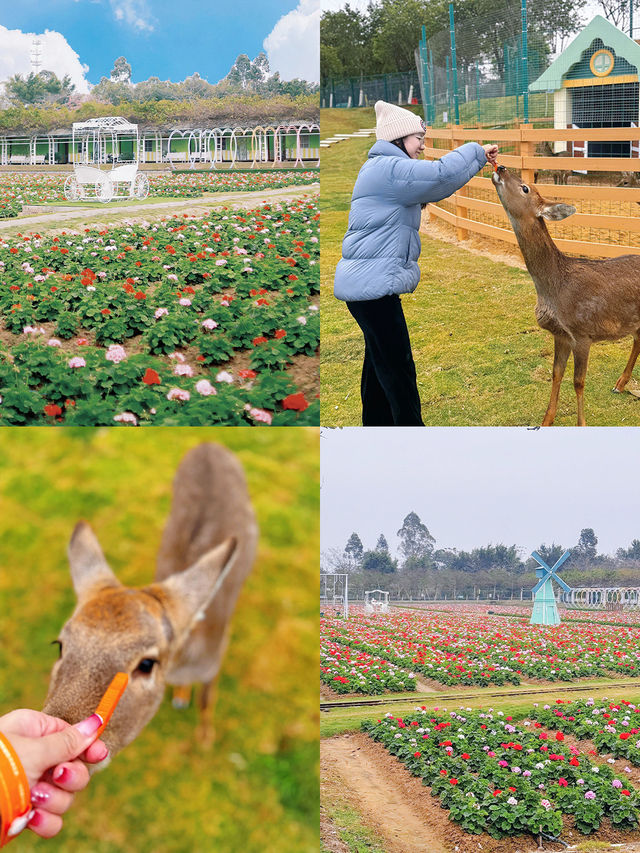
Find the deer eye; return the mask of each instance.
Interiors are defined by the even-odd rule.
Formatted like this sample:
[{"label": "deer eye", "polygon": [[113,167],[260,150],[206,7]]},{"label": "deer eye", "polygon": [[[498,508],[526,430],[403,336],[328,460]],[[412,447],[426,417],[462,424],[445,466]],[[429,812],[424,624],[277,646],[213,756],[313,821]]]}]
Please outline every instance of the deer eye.
[{"label": "deer eye", "polygon": [[135,672],[146,675],[151,673],[155,664],[158,662],[156,659],[149,658],[145,658],[140,661],[135,671]]},{"label": "deer eye", "polygon": [[525,194],[529,192],[529,187],[526,185],[522,185],[522,190]]},{"label": "deer eye", "polygon": [[59,649],[59,658],[61,658],[62,654],[62,643],[61,641],[56,639],[57,640],[52,641],[50,645],[58,645]]}]

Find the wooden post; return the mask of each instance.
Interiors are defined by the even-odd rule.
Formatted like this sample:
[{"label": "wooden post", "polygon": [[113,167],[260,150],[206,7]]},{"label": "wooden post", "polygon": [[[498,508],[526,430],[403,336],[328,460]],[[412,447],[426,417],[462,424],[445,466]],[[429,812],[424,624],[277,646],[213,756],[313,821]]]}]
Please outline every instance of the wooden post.
[{"label": "wooden post", "polygon": [[[535,143],[526,138],[529,125],[521,125],[519,129],[520,133],[520,155],[523,157],[535,156]],[[530,185],[534,183],[534,176],[535,170],[532,168],[527,168],[523,167],[521,173],[522,182]]]},{"label": "wooden post", "polygon": [[[424,141],[425,147],[430,148],[436,147],[434,145],[435,141],[433,137],[429,135],[430,126],[428,124],[428,116],[427,119],[427,128]],[[433,205],[429,204],[428,203],[427,208],[429,224],[433,224],[437,219],[436,215],[432,211]]]},{"label": "wooden post", "polygon": [[[466,218],[467,212],[467,208],[460,205],[458,200],[462,197],[468,197],[468,188],[466,185],[458,190],[455,195],[455,214],[457,218]],[[458,240],[463,241],[469,238],[469,233],[467,229],[459,225],[456,228],[456,235]],[[458,128],[457,126],[453,128],[452,149],[463,143],[456,139],[455,132]]]}]

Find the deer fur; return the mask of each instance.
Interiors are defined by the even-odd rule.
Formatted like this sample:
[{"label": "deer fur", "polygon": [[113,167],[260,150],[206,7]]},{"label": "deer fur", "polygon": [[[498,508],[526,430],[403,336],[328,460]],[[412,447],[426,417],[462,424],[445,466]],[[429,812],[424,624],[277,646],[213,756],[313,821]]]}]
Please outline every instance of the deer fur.
[{"label": "deer fur", "polygon": [[534,187],[526,186],[519,177],[501,166],[491,175],[498,195],[511,223],[528,270],[533,280],[538,298],[535,312],[538,325],[554,336],[554,358],[551,397],[542,425],[546,426],[554,423],[561,384],[569,354],[574,353],[574,386],[577,398],[578,426],[585,426],[584,403],[584,385],[590,348],[593,342],[617,340],[631,334],[634,340],[630,357],[613,390],[621,393],[630,378],[640,350],[640,256],[628,255],[602,260],[567,256],[558,249],[549,234],[544,220],[562,220],[576,212],[575,207],[561,203],[553,203],[543,199]]},{"label": "deer fur", "polygon": [[72,581],[77,597],[77,607],[60,632],[61,657],[53,668],[44,711],[74,723],[91,714],[116,671],[128,673],[130,682],[102,738],[113,755],[131,742],[154,715],[162,700],[166,684],[184,687],[194,682],[203,683],[201,737],[209,743],[212,737],[208,718],[213,710],[212,693],[228,640],[231,618],[239,592],[255,558],[257,527],[241,465],[231,452],[216,444],[202,444],[185,454],[174,479],[172,508],[161,540],[154,583],[142,588],[123,587],[109,567],[91,527],[81,520],[73,531],[68,550]]}]

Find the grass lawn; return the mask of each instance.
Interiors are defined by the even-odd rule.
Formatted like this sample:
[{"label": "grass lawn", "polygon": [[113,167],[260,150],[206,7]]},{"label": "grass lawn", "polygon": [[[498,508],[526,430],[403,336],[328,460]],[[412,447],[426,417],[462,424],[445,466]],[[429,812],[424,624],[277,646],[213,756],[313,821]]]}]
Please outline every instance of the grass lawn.
[{"label": "grass lawn", "polygon": [[63,832],[55,842],[43,842],[27,831],[15,845],[22,851],[51,849],[59,853],[212,853],[315,853],[318,849],[318,730],[317,685],[307,674],[317,671],[319,622],[317,605],[319,469],[318,430],[296,427],[265,431],[240,428],[157,428],[152,431],[51,427],[25,429],[3,428],[0,444],[0,714],[17,707],[42,708],[56,648],[50,644],[75,607],[65,551],[71,530],[80,517],[90,521],[118,578],[130,586],[151,582],[162,527],[169,509],[171,482],[178,462],[189,448],[204,440],[218,441],[236,452],[243,463],[261,531],[257,560],[236,607],[230,645],[223,665],[215,723],[217,739],[211,751],[201,749],[195,739],[197,715],[193,707],[183,712],[172,709],[168,694],[152,723],[103,772],[96,774],[65,819]]},{"label": "grass lawn", "polygon": [[[551,335],[538,328],[534,314],[536,295],[528,272],[422,234],[421,281],[415,293],[402,297],[416,364],[425,425],[479,425],[536,426],[541,423],[550,396],[553,341]],[[351,139],[323,150],[321,170],[322,244],[321,262],[322,302],[321,358],[322,398],[321,423],[326,426],[351,426],[361,424],[359,387],[364,348],[361,332],[343,303],[333,299],[333,278],[347,224],[351,193],[358,172],[374,139]],[[588,425],[640,425],[640,402],[632,395],[610,393],[628,358],[632,339],[609,344],[597,344],[592,350],[585,392],[586,417]],[[570,360],[562,388],[556,424],[575,426],[577,415]],[[322,133],[351,129],[349,111],[322,110]],[[357,127],[371,126],[371,116],[356,116]],[[346,114],[341,124],[335,113]]]}]

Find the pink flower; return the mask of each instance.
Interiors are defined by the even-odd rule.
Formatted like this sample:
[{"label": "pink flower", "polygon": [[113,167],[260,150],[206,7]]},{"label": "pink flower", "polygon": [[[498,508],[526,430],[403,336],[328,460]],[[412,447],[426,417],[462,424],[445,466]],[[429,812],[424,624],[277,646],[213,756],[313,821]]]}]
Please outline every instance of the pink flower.
[{"label": "pink flower", "polygon": [[174,368],[173,375],[184,376],[193,376],[193,370],[190,365],[186,364],[178,363]]},{"label": "pink flower", "polygon": [[270,426],[272,422],[272,414],[265,410],[260,409],[248,406],[248,403],[246,407],[248,411],[249,416],[258,422],[265,423]]},{"label": "pink flower", "polygon": [[224,259],[217,259],[215,263],[216,266],[222,266],[227,264],[227,261]]},{"label": "pink flower", "polygon": [[185,390],[177,388],[172,388],[166,396],[168,400],[177,400],[186,401],[190,399],[190,393]]},{"label": "pink flower", "polygon": [[53,338],[47,341],[47,346],[60,347],[61,345],[61,341],[57,339]]},{"label": "pink flower", "polygon": [[233,381],[233,375],[226,371],[220,371],[215,377],[217,382],[221,382],[232,383]]},{"label": "pink flower", "polygon": [[68,366],[71,368],[80,368],[86,366],[86,362],[84,358],[76,356],[71,358],[68,362]]},{"label": "pink flower", "polygon": [[178,281],[178,276],[174,274],[168,274],[167,277],[168,280],[173,281]]},{"label": "pink flower", "polygon": [[162,307],[157,309],[156,310],[154,314],[155,319],[159,319],[160,317],[164,315],[168,315],[168,309]]},{"label": "pink flower", "polygon": [[202,325],[205,329],[210,330],[212,330],[218,327],[218,323],[213,320],[213,319],[208,318],[202,321]]},{"label": "pink flower", "polygon": [[184,297],[179,299],[179,304],[183,306],[191,306],[191,300],[187,298]]},{"label": "pink flower", "polygon": [[109,346],[105,354],[105,359],[117,364],[128,357],[125,348],[118,344],[114,344]]},{"label": "pink flower", "polygon": [[212,386],[208,379],[202,379],[197,382],[195,386],[195,390],[200,394],[204,396],[216,395],[217,392],[214,386]]},{"label": "pink flower", "polygon": [[114,417],[114,421],[125,423],[129,423],[137,427],[137,418],[133,413],[129,412],[124,412],[115,416]]},{"label": "pink flower", "polygon": [[169,353],[169,358],[184,363],[186,360],[185,356],[181,353],[180,353],[176,351],[170,354]]}]

